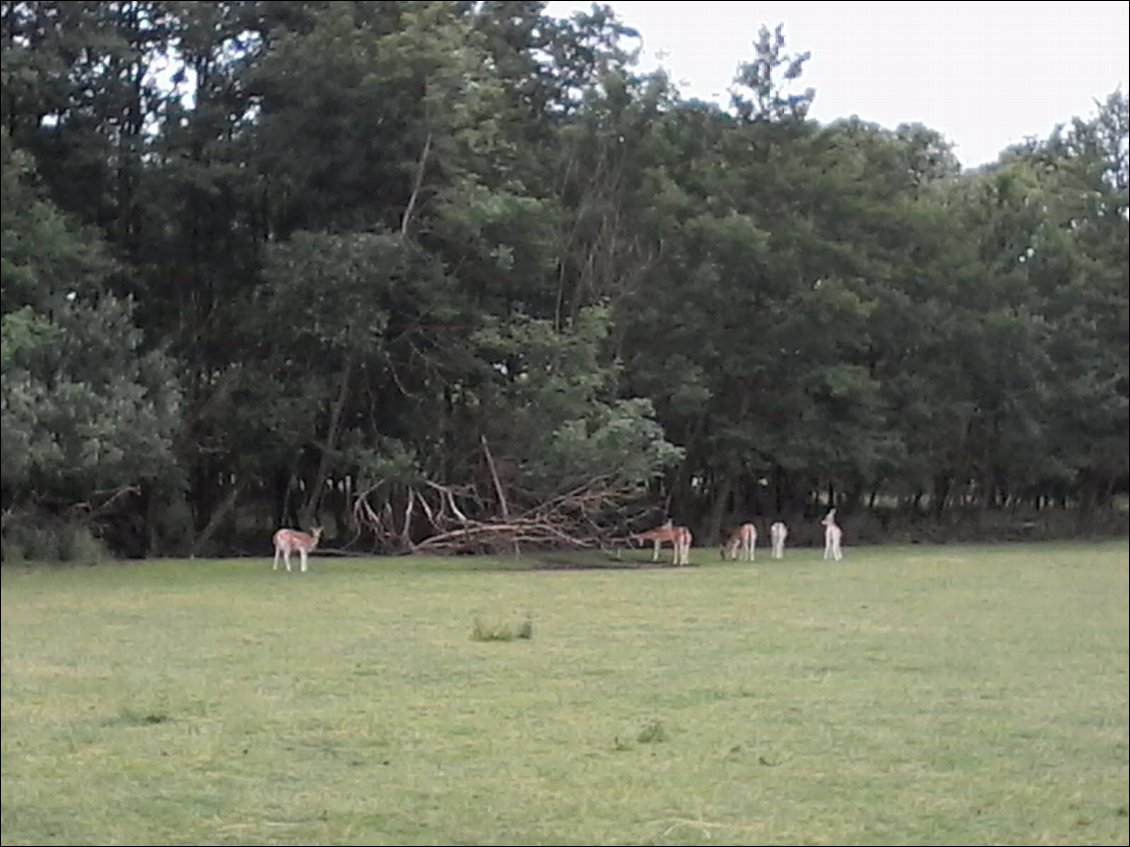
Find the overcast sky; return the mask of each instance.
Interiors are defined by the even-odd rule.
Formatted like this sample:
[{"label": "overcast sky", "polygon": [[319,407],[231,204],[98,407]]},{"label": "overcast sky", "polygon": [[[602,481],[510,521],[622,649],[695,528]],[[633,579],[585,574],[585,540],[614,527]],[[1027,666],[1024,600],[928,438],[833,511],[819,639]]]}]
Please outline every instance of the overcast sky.
[{"label": "overcast sky", "polygon": [[[817,94],[810,116],[823,123],[853,115],[892,128],[903,122],[920,122],[948,138],[963,166],[972,167],[995,160],[1005,147],[1029,137],[1046,138],[1057,124],[1094,114],[1095,104],[1120,87],[1125,93],[1130,62],[1130,2],[1109,2],[662,2],[658,0],[611,0],[622,22],[639,30],[642,40],[641,68],[650,69],[658,63],[665,67],[685,98],[696,97],[729,105],[728,89],[738,63],[752,58],[759,27],[783,23],[787,53],[812,52],[797,90],[812,86]],[[590,7],[590,2],[548,2],[547,12],[557,17]]]}]

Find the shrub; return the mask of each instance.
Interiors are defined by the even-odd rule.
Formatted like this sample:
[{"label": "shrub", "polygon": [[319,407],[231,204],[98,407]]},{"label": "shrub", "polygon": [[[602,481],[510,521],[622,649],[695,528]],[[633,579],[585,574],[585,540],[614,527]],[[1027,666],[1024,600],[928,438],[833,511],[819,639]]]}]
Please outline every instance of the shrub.
[{"label": "shrub", "polygon": [[101,540],[96,537],[87,525],[73,521],[48,520],[23,521],[7,528],[4,535],[2,549],[3,561],[8,564],[25,562],[96,564],[112,558]]}]

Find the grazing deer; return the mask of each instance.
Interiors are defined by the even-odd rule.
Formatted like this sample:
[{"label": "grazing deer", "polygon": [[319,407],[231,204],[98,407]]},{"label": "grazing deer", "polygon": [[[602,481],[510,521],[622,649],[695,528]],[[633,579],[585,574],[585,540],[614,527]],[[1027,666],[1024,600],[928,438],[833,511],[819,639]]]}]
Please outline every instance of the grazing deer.
[{"label": "grazing deer", "polygon": [[775,521],[770,528],[770,536],[772,552],[772,558],[777,559],[783,559],[785,544],[788,534],[788,530],[786,524],[781,521]]},{"label": "grazing deer", "polygon": [[820,523],[825,527],[825,548],[823,557],[826,561],[830,558],[840,562],[842,555],[841,545],[843,532],[835,521],[835,511],[833,507]]},{"label": "grazing deer", "polygon": [[686,564],[690,546],[693,537],[687,527],[675,527],[672,520],[668,519],[663,525],[654,529],[630,535],[630,540],[637,542],[653,542],[653,562],[658,562],[661,546],[665,543],[672,544],[674,554],[673,564]]},{"label": "grazing deer", "polygon": [[744,523],[732,532],[728,539],[721,549],[721,555],[723,559],[747,561],[755,561],[755,551],[757,536],[757,529],[753,523]]},{"label": "grazing deer", "polygon": [[323,531],[321,527],[314,527],[311,534],[289,529],[280,529],[273,535],[273,540],[275,552],[273,570],[278,569],[280,554],[284,559],[287,572],[291,570],[290,554],[296,551],[300,554],[300,572],[307,572],[308,554],[316,548]]}]

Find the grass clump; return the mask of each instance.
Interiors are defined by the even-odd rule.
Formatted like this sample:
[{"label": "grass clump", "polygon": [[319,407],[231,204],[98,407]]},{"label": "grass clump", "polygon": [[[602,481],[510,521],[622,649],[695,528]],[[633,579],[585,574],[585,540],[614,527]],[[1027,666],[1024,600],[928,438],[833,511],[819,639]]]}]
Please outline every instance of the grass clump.
[{"label": "grass clump", "polygon": [[474,616],[471,636],[472,640],[486,642],[497,641],[530,640],[533,636],[533,625],[532,620],[528,615],[518,622],[495,619],[488,620],[480,616]]},{"label": "grass clump", "polygon": [[651,719],[645,723],[638,733],[636,737],[637,742],[642,744],[662,742],[668,740],[669,736],[665,727],[660,719]]},{"label": "grass clump", "polygon": [[[634,742],[638,744],[648,744],[666,742],[670,737],[662,721],[657,718],[652,718],[645,722],[635,733]],[[613,749],[618,752],[624,752],[633,749],[632,739],[618,735],[614,738]]]}]

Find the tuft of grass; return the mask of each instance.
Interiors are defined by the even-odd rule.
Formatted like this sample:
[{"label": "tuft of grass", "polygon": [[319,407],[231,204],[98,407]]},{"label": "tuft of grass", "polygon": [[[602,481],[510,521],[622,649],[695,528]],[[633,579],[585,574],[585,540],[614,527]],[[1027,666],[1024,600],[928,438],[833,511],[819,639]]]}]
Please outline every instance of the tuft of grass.
[{"label": "tuft of grass", "polygon": [[[669,740],[669,735],[662,721],[657,718],[647,720],[635,733],[635,743],[642,744],[649,744],[663,742]],[[613,750],[619,752],[625,752],[633,749],[633,744],[631,740],[620,735],[615,735],[613,742]]]},{"label": "tuft of grass", "polygon": [[668,740],[668,734],[662,722],[658,719],[651,719],[645,723],[638,733],[636,737],[637,742],[642,744],[663,742]]},{"label": "tuft of grass", "polygon": [[528,616],[518,623],[496,619],[488,621],[479,616],[474,616],[471,636],[472,640],[485,642],[494,641],[530,640],[533,636],[533,620]]}]

